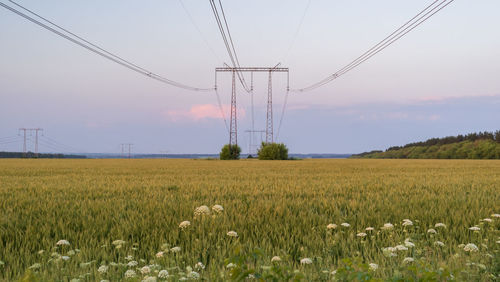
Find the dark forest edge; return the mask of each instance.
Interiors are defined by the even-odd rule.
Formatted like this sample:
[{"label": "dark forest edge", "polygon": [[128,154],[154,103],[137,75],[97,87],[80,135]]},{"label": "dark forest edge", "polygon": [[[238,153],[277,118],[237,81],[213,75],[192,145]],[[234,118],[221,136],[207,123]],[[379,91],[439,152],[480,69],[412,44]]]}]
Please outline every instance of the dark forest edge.
[{"label": "dark forest edge", "polygon": [[87,157],[83,155],[58,154],[60,153],[40,153],[36,154],[32,152],[23,153],[21,152],[0,152],[0,158],[33,158],[54,159],[82,159]]},{"label": "dark forest edge", "polygon": [[391,147],[384,151],[379,150],[352,155],[351,158],[402,159],[500,159],[500,129],[495,132],[487,132],[471,133],[466,135],[450,136],[442,138],[432,138],[422,142],[409,143],[403,146],[397,146]]}]

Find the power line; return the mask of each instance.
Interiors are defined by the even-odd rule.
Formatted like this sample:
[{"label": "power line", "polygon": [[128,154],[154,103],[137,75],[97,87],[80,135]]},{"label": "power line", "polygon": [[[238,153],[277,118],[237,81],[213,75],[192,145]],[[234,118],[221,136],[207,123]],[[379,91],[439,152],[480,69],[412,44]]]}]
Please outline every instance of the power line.
[{"label": "power line", "polygon": [[310,6],[312,0],[308,0],[307,4],[305,8],[296,30],[295,31],[293,38],[286,52],[284,57],[282,58],[281,62],[284,62],[287,58],[296,41],[297,38],[303,24],[303,22]]},{"label": "power line", "polygon": [[220,62],[224,61],[220,59],[220,58],[211,46],[199,27],[196,23],[193,17],[185,5],[184,6],[183,0],[179,0],[179,2],[187,16],[190,21],[194,27],[197,31],[201,38],[204,42],[208,48],[214,56],[219,62]]},{"label": "power line", "polygon": [[[227,31],[227,35],[216,5],[214,0],[210,0],[210,4],[214,15],[225,46],[230,59],[232,64],[235,69],[240,67],[239,61],[237,57],[233,42],[230,33],[227,21],[224,14],[222,4],[220,0],[219,1],[225,24]],[[247,93],[251,92],[247,85],[242,72],[236,72],[238,79]],[[229,40],[227,39],[229,35]]]},{"label": "power line", "polygon": [[[188,90],[197,91],[212,91],[214,88],[200,88],[194,87],[171,80],[152,72],[126,60],[84,39],[39,15],[11,0],[8,0],[12,3],[35,16],[53,26],[53,28],[12,7],[0,2],[0,6],[46,29],[65,39],[86,49],[98,55],[116,63],[131,70],[139,73],[156,80],[170,85]],[[54,28],[60,29],[58,31]]]},{"label": "power line", "polygon": [[290,90],[293,92],[304,92],[312,90],[322,86],[332,81],[353,69],[391,45],[405,35],[413,30],[453,2],[455,0],[444,0],[437,5],[434,5],[440,0],[436,0],[415,16],[384,39],[378,43],[356,59],[333,74],[318,82],[304,88]]}]

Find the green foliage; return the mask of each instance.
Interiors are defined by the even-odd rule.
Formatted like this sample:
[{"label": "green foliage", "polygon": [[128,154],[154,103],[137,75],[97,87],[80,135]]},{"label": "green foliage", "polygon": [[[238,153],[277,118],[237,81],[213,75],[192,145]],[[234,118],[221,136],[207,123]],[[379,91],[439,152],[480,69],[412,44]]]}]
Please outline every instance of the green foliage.
[{"label": "green foliage", "polygon": [[282,143],[264,143],[264,141],[261,145],[260,149],[258,151],[258,156],[259,160],[287,160],[288,158],[288,148]]},{"label": "green foliage", "polygon": [[500,143],[487,139],[480,139],[475,141],[463,141],[458,143],[444,144],[441,145],[437,144],[429,146],[420,146],[400,147],[396,149],[393,147],[384,152],[380,151],[376,151],[354,155],[353,158],[377,158],[400,159],[500,159]]},{"label": "green foliage", "polygon": [[223,160],[237,160],[240,158],[241,148],[237,145],[233,145],[228,144],[224,145],[220,153],[220,159]]}]

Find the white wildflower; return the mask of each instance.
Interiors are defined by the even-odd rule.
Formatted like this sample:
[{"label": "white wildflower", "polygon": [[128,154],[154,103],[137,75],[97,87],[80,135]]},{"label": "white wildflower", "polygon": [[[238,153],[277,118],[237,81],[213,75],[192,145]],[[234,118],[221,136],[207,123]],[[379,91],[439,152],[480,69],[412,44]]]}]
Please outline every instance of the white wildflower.
[{"label": "white wildflower", "polygon": [[405,251],[409,249],[405,246],[403,245],[397,245],[396,247],[395,245],[395,249],[399,251]]},{"label": "white wildflower", "polygon": [[133,260],[127,263],[128,268],[129,267],[133,267],[138,265],[138,262],[134,260]]},{"label": "white wildflower", "polygon": [[40,263],[36,263],[32,265],[28,268],[31,269],[37,269],[41,268],[42,265]]},{"label": "white wildflower", "polygon": [[130,269],[126,271],[124,275],[126,279],[127,278],[132,278],[136,277],[136,272],[134,270]]},{"label": "white wildflower", "polygon": [[413,222],[412,221],[408,219],[404,219],[402,225],[405,226],[412,226],[413,224]]},{"label": "white wildflower", "polygon": [[434,245],[442,247],[446,246],[445,245],[443,242],[439,241],[436,241],[435,240]]},{"label": "white wildflower", "polygon": [[98,268],[98,272],[101,273],[106,273],[108,270],[108,266],[104,265],[102,265]]},{"label": "white wildflower", "polygon": [[227,231],[227,236],[232,237],[238,237],[238,234],[234,231],[229,231],[228,233]]},{"label": "white wildflower", "polygon": [[403,259],[403,263],[407,264],[408,263],[414,262],[414,259],[410,257],[407,257]]},{"label": "white wildflower", "polygon": [[446,228],[446,225],[443,223],[436,223],[435,226],[435,228],[440,228],[438,227]]},{"label": "white wildflower", "polygon": [[350,227],[350,224],[345,222],[340,224],[342,225],[340,226],[347,227],[345,228]]},{"label": "white wildflower", "polygon": [[165,279],[169,277],[169,274],[167,270],[161,270],[158,274],[158,278]]},{"label": "white wildflower", "polygon": [[203,205],[201,206],[196,208],[194,212],[194,215],[197,216],[209,215],[210,213],[210,208],[207,206]]},{"label": "white wildflower", "polygon": [[355,236],[362,238],[367,236],[367,234],[363,232],[359,233]]},{"label": "white wildflower", "polygon": [[255,275],[251,274],[247,274],[249,275],[245,278],[250,279],[255,279]]},{"label": "white wildflower", "polygon": [[433,234],[437,234],[437,231],[436,230],[431,228],[432,229],[428,229],[427,232],[428,233]]},{"label": "white wildflower", "polygon": [[306,265],[304,264],[312,264],[312,260],[309,258],[304,258],[300,260],[300,264]]},{"label": "white wildflower", "polygon": [[151,270],[149,266],[145,266],[140,269],[140,270],[142,274],[147,274],[151,272]]},{"label": "white wildflower", "polygon": [[282,259],[278,256],[274,256],[273,258],[272,256],[271,262],[280,262],[281,260]]},{"label": "white wildflower", "polygon": [[373,231],[376,230],[372,227],[368,227],[364,230],[369,231]]},{"label": "white wildflower", "polygon": [[408,240],[407,242],[405,239],[404,245],[409,248],[411,248],[415,247],[415,244],[412,242]]},{"label": "white wildflower", "polygon": [[157,281],[156,277],[152,276],[145,276],[141,282],[155,282]]},{"label": "white wildflower", "polygon": [[213,211],[217,213],[220,213],[224,211],[224,208],[220,205],[214,205],[212,208]]},{"label": "white wildflower", "polygon": [[177,246],[172,248],[171,247],[170,251],[176,253],[180,252],[181,250],[181,248]]},{"label": "white wildflower", "polygon": [[199,263],[195,264],[195,269],[200,270],[198,271],[205,269],[205,265],[201,262],[197,262]]},{"label": "white wildflower", "polygon": [[60,240],[55,244],[59,246],[66,245],[70,246],[68,245],[70,245],[69,241],[65,240]]},{"label": "white wildflower", "polygon": [[68,256],[61,256],[61,259],[66,261],[70,259],[70,257]]},{"label": "white wildflower", "polygon": [[187,278],[195,280],[198,280],[200,278],[200,274],[196,272],[192,271],[188,273],[187,274]]},{"label": "white wildflower", "polygon": [[157,253],[156,256],[158,258],[160,258],[164,256],[164,252],[162,251],[161,251]]},{"label": "white wildflower", "polygon": [[179,224],[179,228],[184,229],[190,226],[192,224],[188,221],[183,221]]},{"label": "white wildflower", "polygon": [[124,258],[128,261],[129,261],[133,260],[133,256],[132,255],[128,255],[128,256]]},{"label": "white wildflower", "polygon": [[394,228],[394,225],[390,223],[386,223],[383,225],[384,226],[380,228],[383,230],[390,230]]},{"label": "white wildflower", "polygon": [[468,243],[468,244],[464,246],[464,251],[469,252],[475,252],[479,251],[478,247],[474,244],[472,243]]},{"label": "white wildflower", "polygon": [[369,266],[370,270],[375,271],[377,270],[379,266],[378,265],[374,263],[370,263]]},{"label": "white wildflower", "polygon": [[334,276],[336,275],[337,271],[338,270],[335,270],[331,272],[331,275]]},{"label": "white wildflower", "polygon": [[123,240],[115,240],[111,243],[116,246],[125,244],[125,241]]},{"label": "white wildflower", "polygon": [[491,223],[493,220],[490,218],[484,218],[483,221]]},{"label": "white wildflower", "polygon": [[337,227],[337,225],[333,223],[331,223],[327,225],[327,229],[330,230],[336,229]]},{"label": "white wildflower", "polygon": [[492,214],[491,217],[500,218],[500,214]]},{"label": "white wildflower", "polygon": [[470,227],[469,230],[474,231],[480,231],[480,227],[476,226],[472,226],[474,227]]},{"label": "white wildflower", "polygon": [[225,267],[229,269],[236,267],[236,264],[232,263],[230,263]]}]

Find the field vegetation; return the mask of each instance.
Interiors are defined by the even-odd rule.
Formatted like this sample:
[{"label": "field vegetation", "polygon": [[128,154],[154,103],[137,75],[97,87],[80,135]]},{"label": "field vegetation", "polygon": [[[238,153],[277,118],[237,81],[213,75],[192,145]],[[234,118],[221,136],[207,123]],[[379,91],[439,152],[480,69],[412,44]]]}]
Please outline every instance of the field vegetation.
[{"label": "field vegetation", "polygon": [[248,280],[283,281],[288,280],[317,281],[346,280],[413,281],[498,281],[500,269],[500,193],[500,161],[420,160],[331,160],[273,161],[242,160],[229,162],[213,160],[13,160],[0,160],[0,280],[49,281],[108,281]]}]

